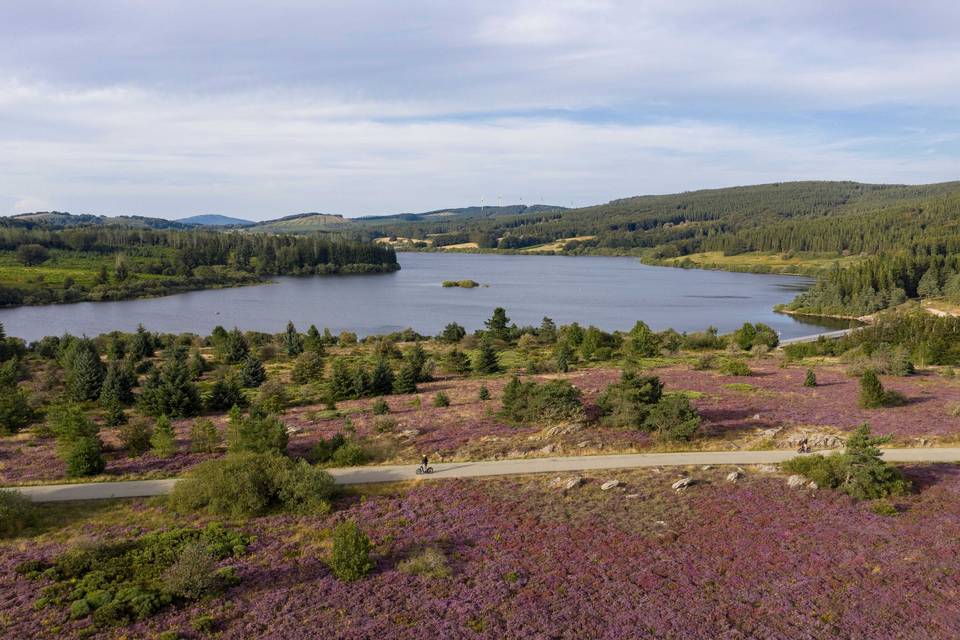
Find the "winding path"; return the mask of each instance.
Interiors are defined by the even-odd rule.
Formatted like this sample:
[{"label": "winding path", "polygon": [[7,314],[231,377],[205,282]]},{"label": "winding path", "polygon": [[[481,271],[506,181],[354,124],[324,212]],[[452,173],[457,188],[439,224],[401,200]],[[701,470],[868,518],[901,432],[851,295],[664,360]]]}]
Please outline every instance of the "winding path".
[{"label": "winding path", "polygon": [[[568,457],[556,457],[473,462],[454,462],[434,465],[435,473],[425,476],[417,476],[413,464],[341,468],[328,470],[339,485],[397,482],[419,479],[470,478],[510,475],[591,471],[671,466],[776,464],[796,456],[792,450],[768,450],[761,451],[658,453]],[[49,485],[10,488],[21,492],[35,502],[49,502],[157,496],[169,493],[177,479],[149,480]],[[944,448],[897,448],[884,450],[885,459],[892,462],[930,462],[953,463],[960,462],[960,447]]]}]

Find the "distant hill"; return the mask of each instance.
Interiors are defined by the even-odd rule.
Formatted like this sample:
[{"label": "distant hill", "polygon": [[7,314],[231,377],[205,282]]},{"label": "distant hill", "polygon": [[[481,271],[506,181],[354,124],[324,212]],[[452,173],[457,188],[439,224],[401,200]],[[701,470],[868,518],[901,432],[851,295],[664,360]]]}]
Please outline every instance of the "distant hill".
[{"label": "distant hill", "polygon": [[252,226],[258,223],[252,221],[216,214],[206,214],[204,215],[197,215],[179,219],[175,222],[191,225],[206,226],[226,226],[241,227]]},{"label": "distant hill", "polygon": [[76,215],[65,212],[51,211],[53,212],[37,212],[20,214],[8,217],[8,219],[17,223],[32,225],[38,225],[53,228],[62,228],[84,226],[118,226],[131,228],[170,229],[184,229],[190,226],[177,221],[172,221],[164,219],[139,216],[101,216],[90,214],[82,214]]},{"label": "distant hill", "polygon": [[387,223],[393,221],[442,221],[452,218],[486,218],[552,211],[563,211],[564,207],[549,205],[537,204],[533,205],[475,206],[435,210],[421,213],[405,213],[358,217],[353,220],[363,223]]},{"label": "distant hill", "polygon": [[308,233],[322,231],[344,231],[356,225],[353,221],[340,215],[312,212],[287,216],[277,219],[257,223],[248,229],[252,231],[260,231],[270,233]]}]

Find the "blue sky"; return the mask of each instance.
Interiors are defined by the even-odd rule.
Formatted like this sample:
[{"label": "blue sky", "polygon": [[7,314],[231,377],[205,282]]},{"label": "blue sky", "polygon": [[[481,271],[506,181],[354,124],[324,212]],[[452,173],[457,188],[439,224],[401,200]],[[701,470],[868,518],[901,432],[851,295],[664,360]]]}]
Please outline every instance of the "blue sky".
[{"label": "blue sky", "polygon": [[260,220],[308,210],[355,215],[423,210],[495,201],[584,205],[631,195],[800,179],[847,179],[874,182],[918,183],[960,179],[960,2],[788,2],[749,0],[732,2],[438,1],[208,1],[0,0],[0,214],[42,210],[176,217],[215,212]]}]

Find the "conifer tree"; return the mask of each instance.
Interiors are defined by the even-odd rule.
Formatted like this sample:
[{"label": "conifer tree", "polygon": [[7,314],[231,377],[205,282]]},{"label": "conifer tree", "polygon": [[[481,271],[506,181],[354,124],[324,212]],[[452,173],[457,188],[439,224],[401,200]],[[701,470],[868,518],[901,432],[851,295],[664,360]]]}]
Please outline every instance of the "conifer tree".
[{"label": "conifer tree", "polygon": [[243,361],[240,370],[240,381],[243,386],[249,388],[258,388],[266,379],[267,375],[262,362],[255,356],[250,353]]},{"label": "conifer tree", "polygon": [[486,338],[481,341],[478,354],[474,364],[474,371],[479,374],[488,374],[497,373],[500,369],[498,357],[491,340]]},{"label": "conifer tree", "polygon": [[176,453],[176,447],[175,434],[170,419],[165,416],[160,416],[153,431],[150,442],[153,453],[159,457],[164,458],[170,457]]},{"label": "conifer tree", "polygon": [[292,321],[288,321],[285,332],[283,336],[283,347],[288,357],[295,357],[304,351],[304,342],[303,338],[297,331],[295,326]]}]

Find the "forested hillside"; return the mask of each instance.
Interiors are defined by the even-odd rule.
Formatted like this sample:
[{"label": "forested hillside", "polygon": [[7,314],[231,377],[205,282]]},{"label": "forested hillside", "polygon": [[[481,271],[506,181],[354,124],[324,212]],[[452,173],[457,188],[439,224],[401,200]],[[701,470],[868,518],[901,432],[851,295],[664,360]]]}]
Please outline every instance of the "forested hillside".
[{"label": "forested hillside", "polygon": [[309,237],[203,231],[145,230],[103,226],[56,229],[22,225],[7,220],[0,228],[0,304],[7,305],[118,299],[256,282],[266,276],[347,273],[375,273],[399,269],[394,250],[389,247],[317,235]]}]

